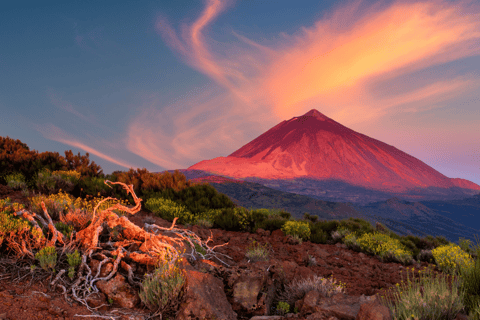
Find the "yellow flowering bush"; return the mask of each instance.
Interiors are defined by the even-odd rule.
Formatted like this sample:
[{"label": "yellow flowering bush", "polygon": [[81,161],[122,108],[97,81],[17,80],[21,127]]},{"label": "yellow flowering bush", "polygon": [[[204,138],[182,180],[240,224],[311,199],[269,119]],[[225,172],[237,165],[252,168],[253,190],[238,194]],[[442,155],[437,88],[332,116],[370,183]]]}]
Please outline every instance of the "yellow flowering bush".
[{"label": "yellow flowering bush", "polygon": [[441,270],[452,274],[460,268],[467,270],[473,266],[473,259],[456,244],[449,244],[451,245],[438,247],[432,251],[432,253],[436,262]]},{"label": "yellow flowering bush", "polygon": [[287,235],[292,235],[292,236],[296,235],[300,238],[304,240],[308,240],[311,234],[309,225],[307,222],[299,221],[287,221],[282,227],[282,231]]},{"label": "yellow flowering bush", "polygon": [[[44,201],[47,210],[52,219],[56,219],[70,211],[74,212],[77,209],[83,210],[92,214],[97,204],[104,199],[103,197],[99,198],[94,198],[93,200],[89,201],[79,198],[75,199],[73,196],[61,191],[57,194],[52,194],[47,197],[43,195],[32,197],[29,198],[32,211],[38,214],[42,212],[41,202]],[[124,205],[128,204],[126,201],[114,199],[110,199],[102,203],[96,211],[100,212],[118,203]]]}]

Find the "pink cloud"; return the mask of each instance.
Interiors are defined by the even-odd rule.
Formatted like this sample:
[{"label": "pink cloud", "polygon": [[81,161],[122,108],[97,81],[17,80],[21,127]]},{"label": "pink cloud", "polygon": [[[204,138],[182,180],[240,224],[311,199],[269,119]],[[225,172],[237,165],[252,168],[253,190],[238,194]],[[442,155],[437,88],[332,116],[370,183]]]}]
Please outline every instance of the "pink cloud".
[{"label": "pink cloud", "polygon": [[133,168],[137,168],[136,166],[127,162],[115,159],[81,142],[76,139],[72,138],[63,130],[54,125],[40,125],[33,123],[37,130],[43,134],[45,138],[62,143],[77,148],[84,150],[84,151],[97,156],[107,161],[128,169],[132,167]]},{"label": "pink cloud", "polygon": [[[392,111],[418,112],[434,108],[436,103],[462,95],[466,92],[478,89],[480,82],[477,75],[457,75],[454,69],[441,77],[430,78],[416,88],[408,88],[407,83],[396,81],[400,94],[387,90],[381,93],[370,90],[371,86],[386,80],[408,76],[431,67],[480,54],[480,9],[478,3],[463,1],[453,3],[441,0],[423,1],[397,1],[387,5],[379,4],[368,6],[365,2],[357,1],[337,7],[310,27],[301,27],[293,36],[281,32],[278,39],[258,43],[237,32],[231,34],[241,41],[220,45],[207,37],[207,30],[214,25],[215,19],[228,8],[224,2],[209,0],[197,19],[188,25],[183,24],[179,36],[164,16],[157,19],[156,28],[169,47],[191,66],[211,78],[220,89],[205,90],[192,97],[185,97],[161,111],[155,110],[162,105],[160,101],[153,103],[130,124],[128,134],[129,150],[161,166],[172,168],[184,167],[212,152],[207,150],[215,149],[225,155],[247,142],[244,137],[253,129],[260,135],[259,122],[265,128],[315,108],[345,125],[375,120]],[[150,130],[148,123],[156,117],[167,119],[177,133],[174,140],[155,128]],[[196,119],[197,123],[186,123],[177,119]],[[199,119],[201,113],[210,114]]]}]

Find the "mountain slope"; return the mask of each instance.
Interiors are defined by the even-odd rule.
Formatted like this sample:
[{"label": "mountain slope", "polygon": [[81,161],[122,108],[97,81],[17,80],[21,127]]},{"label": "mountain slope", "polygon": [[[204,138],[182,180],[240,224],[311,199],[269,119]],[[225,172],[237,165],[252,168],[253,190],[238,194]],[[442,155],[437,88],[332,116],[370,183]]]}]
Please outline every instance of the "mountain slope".
[{"label": "mountain slope", "polygon": [[270,180],[304,178],[320,180],[329,180],[342,181],[352,185],[386,192],[403,193],[416,188],[449,188],[458,187],[473,190],[480,190],[480,186],[464,179],[450,179],[419,160],[387,144],[354,131],[330,119],[313,108],[304,115],[282,122],[226,157],[218,157],[214,159],[202,161],[188,168],[188,170],[201,170],[238,179],[253,177]]}]

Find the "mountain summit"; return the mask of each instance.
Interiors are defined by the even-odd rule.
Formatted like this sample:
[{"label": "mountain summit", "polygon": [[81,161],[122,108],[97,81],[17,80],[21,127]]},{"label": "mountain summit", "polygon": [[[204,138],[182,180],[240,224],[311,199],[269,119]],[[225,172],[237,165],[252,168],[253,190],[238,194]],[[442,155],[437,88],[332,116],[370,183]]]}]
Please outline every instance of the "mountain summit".
[{"label": "mountain summit", "polygon": [[480,186],[465,179],[453,179],[449,178],[412,156],[380,141],[354,131],[334,121],[313,108],[304,115],[282,122],[226,157],[218,157],[211,160],[204,160],[188,168],[187,170],[201,170],[224,176],[240,179],[251,177],[266,179],[292,179],[303,177],[320,180],[339,180],[357,186],[388,192],[402,193],[411,189],[433,187],[445,188],[458,187],[467,189],[480,190]]}]

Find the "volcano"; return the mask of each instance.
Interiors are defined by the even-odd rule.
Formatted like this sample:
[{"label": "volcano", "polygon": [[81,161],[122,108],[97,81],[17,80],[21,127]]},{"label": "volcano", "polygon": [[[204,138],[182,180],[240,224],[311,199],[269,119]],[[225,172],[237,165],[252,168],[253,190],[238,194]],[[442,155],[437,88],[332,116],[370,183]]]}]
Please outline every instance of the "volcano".
[{"label": "volcano", "polygon": [[329,118],[313,108],[304,115],[282,122],[226,157],[219,157],[209,160],[205,160],[191,166],[186,170],[200,170],[236,179],[244,179],[250,177],[273,180],[288,180],[302,177],[318,180],[342,181],[354,186],[387,192],[399,193],[431,187],[444,188],[456,187],[473,190],[480,190],[480,186],[470,181],[458,178],[449,178],[412,156],[392,146],[352,130]]}]

